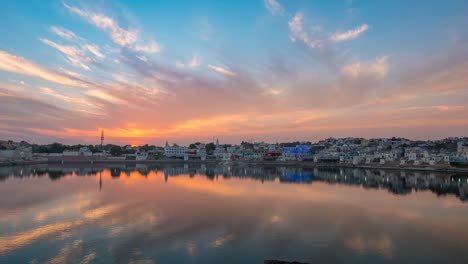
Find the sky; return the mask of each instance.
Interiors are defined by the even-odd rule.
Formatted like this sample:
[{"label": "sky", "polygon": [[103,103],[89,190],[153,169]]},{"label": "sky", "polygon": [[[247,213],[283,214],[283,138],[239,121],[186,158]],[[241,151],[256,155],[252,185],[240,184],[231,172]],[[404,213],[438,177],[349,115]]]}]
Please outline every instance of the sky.
[{"label": "sky", "polygon": [[0,10],[0,139],[24,140],[35,143],[99,143],[101,130],[104,129],[106,143],[129,144],[147,144],[210,142],[217,137],[221,143],[238,143],[243,140],[274,142],[296,141],[313,141],[330,137],[404,137],[412,139],[434,139],[455,136],[468,136],[468,16],[468,1],[363,1],[255,0],[223,1],[210,0],[190,1],[175,0],[141,1],[28,0],[24,1],[4,1]]}]

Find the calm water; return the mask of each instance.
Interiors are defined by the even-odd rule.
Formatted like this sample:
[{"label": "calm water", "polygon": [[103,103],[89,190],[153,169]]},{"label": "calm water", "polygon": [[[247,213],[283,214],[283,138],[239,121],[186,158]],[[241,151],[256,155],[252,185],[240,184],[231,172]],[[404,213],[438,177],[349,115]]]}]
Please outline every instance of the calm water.
[{"label": "calm water", "polygon": [[111,167],[71,167],[47,166],[0,168],[0,263],[262,263],[266,259],[294,260],[312,263],[468,263],[468,203],[464,201],[468,195],[468,179],[463,176],[401,172],[331,169],[325,170],[293,168],[176,166],[170,167],[134,165]]}]

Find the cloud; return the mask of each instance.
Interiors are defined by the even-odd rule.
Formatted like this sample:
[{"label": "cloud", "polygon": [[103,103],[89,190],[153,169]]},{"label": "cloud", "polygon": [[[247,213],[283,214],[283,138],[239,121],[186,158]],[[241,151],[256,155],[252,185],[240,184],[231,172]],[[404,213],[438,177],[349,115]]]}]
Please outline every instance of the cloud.
[{"label": "cloud", "polygon": [[60,94],[53,90],[49,88],[45,87],[40,87],[39,89],[41,93],[54,97],[55,97],[64,101],[69,102],[74,101],[71,98],[71,97],[61,94]]},{"label": "cloud", "polygon": [[284,91],[279,89],[275,89],[273,88],[267,91],[267,93],[274,95],[279,95],[283,93]]},{"label": "cloud", "polygon": [[90,90],[85,92],[86,95],[100,99],[114,104],[121,104],[126,103],[121,99],[116,97],[104,91],[95,89],[94,90]]},{"label": "cloud", "polygon": [[148,44],[144,45],[136,45],[133,49],[136,51],[144,52],[147,53],[152,54],[160,52],[160,47],[158,43],[154,41],[152,41]]},{"label": "cloud", "polygon": [[277,0],[264,0],[264,2],[265,6],[272,15],[281,15],[284,13],[284,9],[279,3]]},{"label": "cloud", "polygon": [[160,45],[156,41],[152,40],[147,43],[140,43],[139,38],[139,31],[135,29],[131,28],[126,29],[121,26],[116,20],[104,14],[100,13],[96,13],[89,10],[86,10],[71,6],[64,3],[62,4],[73,13],[76,14],[91,24],[107,33],[109,35],[113,42],[122,47],[130,48],[135,51],[149,53],[147,54],[152,54],[160,52]]},{"label": "cloud", "polygon": [[[109,40],[109,45],[100,47],[91,43],[74,33],[59,26],[50,29],[56,36],[41,41],[66,56],[91,67],[99,60],[106,64],[96,72],[88,72],[85,76],[62,69],[68,65],[61,61],[55,71],[4,52],[0,53],[0,69],[48,80],[60,85],[37,84],[27,79],[24,96],[49,104],[45,105],[15,98],[10,91],[0,91],[0,107],[6,115],[0,117],[3,131],[15,131],[19,135],[26,135],[23,139],[52,140],[56,137],[67,142],[93,141],[98,127],[104,127],[110,132],[112,142],[125,143],[130,138],[156,143],[169,139],[177,139],[185,143],[191,140],[208,140],[213,135],[221,135],[235,142],[253,136],[267,140],[308,139],[312,131],[320,131],[320,135],[358,131],[358,128],[367,129],[364,133],[372,134],[371,130],[385,131],[386,125],[375,121],[392,117],[394,113],[377,115],[360,109],[364,106],[374,106],[385,100],[381,107],[396,108],[396,102],[411,105],[430,105],[423,102],[435,91],[453,92],[453,97],[430,104],[438,107],[441,117],[449,118],[452,126],[467,111],[453,105],[464,105],[462,99],[467,83],[466,57],[455,68],[453,58],[443,64],[424,60],[424,64],[433,68],[409,71],[408,63],[401,63],[396,55],[392,55],[390,66],[388,56],[358,60],[349,60],[339,52],[334,53],[334,39],[344,41],[362,33],[357,28],[341,33],[334,30],[327,33],[316,26],[307,24],[308,18],[298,12],[288,22],[291,37],[305,53],[311,57],[303,58],[296,53],[285,50],[271,55],[280,59],[269,68],[260,60],[258,64],[242,67],[249,62],[236,57],[220,47],[211,51],[225,64],[209,64],[196,53],[189,54],[176,65],[186,70],[177,69],[173,61],[167,62],[166,57],[158,59],[145,53],[157,52],[160,48],[157,42],[142,43],[137,39],[128,46],[119,47]],[[10,80],[17,77],[11,73],[7,80],[19,88],[20,80]],[[414,117],[413,121],[428,127],[431,122]],[[366,120],[350,123],[348,115]],[[88,87],[89,89],[69,89],[60,86]],[[84,114],[81,110],[96,111],[99,115]],[[126,30],[124,21],[114,24],[110,23]],[[103,33],[111,35],[113,30],[106,27]],[[35,129],[30,135],[22,133],[30,128]],[[198,67],[207,67],[202,71],[188,70]],[[217,73],[236,78],[219,78]],[[465,125],[460,123],[456,128],[461,131]],[[328,62],[332,67],[324,67],[324,61]],[[456,102],[450,100],[461,93]],[[236,107],[228,107],[232,102],[236,102]],[[42,122],[32,122],[32,116]],[[418,104],[411,100],[422,98]],[[155,111],[166,114],[154,116]],[[206,74],[206,70],[217,72],[212,74]],[[112,64],[115,59],[119,61],[119,65]],[[3,122],[5,118],[17,120]],[[56,135],[49,131],[60,131]],[[188,105],[187,101],[198,103]],[[46,120],[43,115],[52,116]],[[92,10],[91,15],[99,11]],[[462,59],[458,52],[458,61]],[[88,133],[79,133],[78,129]],[[397,68],[392,65],[403,65]],[[409,122],[401,125],[409,126]]]},{"label": "cloud", "polygon": [[71,76],[78,79],[84,79],[84,76],[82,74],[68,70],[61,67],[58,70],[66,75]]},{"label": "cloud", "polygon": [[236,76],[236,73],[233,72],[224,68],[218,66],[214,66],[209,64],[208,67],[214,71],[215,71],[222,74],[227,76],[234,77]]},{"label": "cloud", "polygon": [[304,17],[302,13],[297,13],[289,22],[288,24],[291,32],[291,39],[293,42],[298,40],[302,42],[311,48],[319,48],[323,47],[324,43],[323,40],[317,40],[315,39],[308,33],[303,29],[303,19]]},{"label": "cloud", "polygon": [[196,54],[194,54],[188,65],[189,65],[190,68],[196,68],[200,66],[201,62],[199,56]]},{"label": "cloud", "polygon": [[62,74],[35,64],[21,57],[13,55],[4,51],[0,51],[0,69],[6,71],[13,72],[19,74],[31,76],[42,79],[59,84],[69,86],[87,88],[88,84],[65,74]]},{"label": "cloud", "polygon": [[107,32],[115,43],[121,46],[129,46],[137,41],[138,33],[136,30],[126,29],[122,28],[114,19],[103,14],[95,13],[74,7],[63,3],[66,8],[72,12],[76,14],[87,21],[88,23],[92,24],[98,28]]},{"label": "cloud", "polygon": [[400,83],[397,89],[397,93],[403,93],[415,95],[423,93],[436,94],[440,95],[445,94],[462,94],[468,88],[468,50],[451,49],[445,50],[439,54],[434,54],[419,60],[410,60],[399,62],[400,65],[404,65],[405,67],[394,68],[399,77]]},{"label": "cloud", "polygon": [[87,112],[91,114],[92,110],[97,110],[99,107],[88,100],[86,100],[83,98],[78,98],[59,93],[56,91],[50,88],[46,87],[39,87],[39,91],[43,94],[57,99],[66,103],[68,107],[71,104],[75,104],[79,106],[78,110],[86,111]]},{"label": "cloud", "polygon": [[75,58],[75,61],[81,59],[87,62],[92,61],[83,54],[88,52],[92,54],[96,58],[101,60],[107,57],[103,54],[98,46],[94,44],[90,44],[87,40],[77,35],[73,32],[67,29],[57,26],[51,26],[50,29],[52,32],[66,40],[71,41],[80,47],[80,48],[72,46],[66,46],[60,45],[54,42],[47,39],[41,38],[40,40],[44,43],[54,48],[67,55]]},{"label": "cloud", "polygon": [[388,63],[388,56],[381,56],[371,61],[363,62],[357,60],[349,64],[343,66],[341,70],[344,75],[354,78],[361,77],[366,77],[372,76],[381,79],[385,77],[390,67]]},{"label": "cloud", "polygon": [[121,54],[121,61],[125,63],[133,69],[139,74],[154,81],[163,82],[175,82],[183,79],[187,76],[172,69],[166,65],[160,63],[156,61],[149,60],[145,56],[144,58],[133,50],[123,48]]},{"label": "cloud", "polygon": [[86,43],[83,47],[86,49],[96,57],[100,59],[104,59],[106,56],[101,52],[99,47],[95,45],[87,44]]},{"label": "cloud", "polygon": [[93,61],[92,60],[92,59],[86,56],[83,51],[76,47],[72,46],[67,46],[58,44],[50,40],[42,38],[40,38],[40,41],[66,55],[69,62],[72,66],[79,67],[86,70],[90,70],[89,66],[85,64]]},{"label": "cloud", "polygon": [[77,38],[76,34],[73,32],[69,30],[65,29],[61,27],[55,26],[51,26],[50,29],[52,32],[61,37],[65,39],[70,40]]},{"label": "cloud", "polygon": [[148,62],[148,58],[142,55],[136,55],[137,58],[144,62]]},{"label": "cloud", "polygon": [[182,63],[184,62],[178,61],[176,62],[176,66],[179,68],[183,68],[188,67],[194,69],[194,68],[198,68],[201,64],[201,60],[198,54],[194,54],[191,59],[186,63]]},{"label": "cloud", "polygon": [[367,24],[363,24],[358,27],[354,29],[347,31],[343,33],[336,33],[331,36],[331,40],[334,42],[340,42],[350,40],[358,37],[363,33],[369,29],[369,27]]},{"label": "cloud", "polygon": [[[333,42],[334,43],[345,41],[359,37],[363,33],[369,29],[369,27],[367,24],[363,24],[356,28],[343,33],[335,33],[331,35],[327,34],[321,33],[321,26],[315,26],[313,32],[308,32],[304,30],[303,22],[304,18],[303,14],[299,12],[288,22],[289,27],[291,34],[291,39],[293,42],[297,41],[301,41],[307,46],[314,49],[317,48],[323,48],[325,45]],[[318,37],[313,35],[320,35]]]},{"label": "cloud", "polygon": [[[62,126],[71,125],[75,122],[82,122],[82,118],[88,115],[70,103],[60,106],[53,103],[50,99],[29,91],[8,90],[4,90],[0,83],[0,112],[4,115],[0,115],[0,127],[6,128],[6,130],[13,131],[12,136],[19,138],[27,138],[32,135],[27,132],[32,128],[43,129],[47,128],[53,130],[58,129]],[[1,96],[3,92],[8,96]],[[89,107],[83,107],[83,109],[89,109]]]}]

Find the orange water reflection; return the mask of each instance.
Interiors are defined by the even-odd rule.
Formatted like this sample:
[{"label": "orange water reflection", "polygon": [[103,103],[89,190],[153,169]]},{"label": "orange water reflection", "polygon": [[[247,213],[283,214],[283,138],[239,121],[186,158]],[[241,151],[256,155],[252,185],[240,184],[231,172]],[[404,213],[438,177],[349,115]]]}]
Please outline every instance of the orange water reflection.
[{"label": "orange water reflection", "polygon": [[[400,196],[380,188],[365,188],[361,185],[331,184],[317,179],[308,184],[282,183],[268,170],[259,172],[262,178],[220,174],[202,174],[189,168],[152,169],[137,166],[128,168],[112,168],[94,171],[74,169],[55,180],[40,175],[29,178],[10,177],[0,184],[0,191],[9,199],[1,202],[0,260],[12,261],[35,260],[42,262],[55,260],[72,262],[97,260],[106,261],[122,260],[126,263],[143,259],[173,261],[178,260],[184,262],[189,259],[202,263],[207,255],[220,262],[226,254],[238,254],[245,251],[257,260],[275,257],[292,258],[307,261],[332,261],[333,252],[343,257],[357,260],[371,256],[376,263],[388,260],[403,261],[410,256],[424,259],[424,253],[431,252],[435,260],[454,260],[466,254],[464,250],[468,237],[468,230],[464,227],[468,222],[468,205],[454,195],[438,196],[429,191],[411,192]],[[28,255],[31,249],[46,242],[52,245],[50,250],[36,256]],[[104,253],[99,243],[105,243],[112,254]],[[318,172],[314,171],[314,177],[320,178]]]}]

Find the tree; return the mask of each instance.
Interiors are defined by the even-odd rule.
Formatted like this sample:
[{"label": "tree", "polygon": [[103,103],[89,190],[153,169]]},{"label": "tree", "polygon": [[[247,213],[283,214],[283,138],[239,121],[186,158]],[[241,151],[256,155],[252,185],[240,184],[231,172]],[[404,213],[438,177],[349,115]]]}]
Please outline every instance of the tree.
[{"label": "tree", "polygon": [[196,145],[193,143],[191,144],[190,144],[188,148],[191,149],[196,149]]},{"label": "tree", "polygon": [[61,153],[65,150],[65,146],[59,143],[54,143],[49,145],[49,153]]},{"label": "tree", "polygon": [[123,152],[121,147],[119,146],[114,145],[114,146],[111,147],[109,152],[111,152],[109,153],[113,156],[118,156],[122,155]]},{"label": "tree", "polygon": [[89,145],[87,146],[89,150],[93,153],[95,153],[99,152],[99,148],[97,146],[91,145]]},{"label": "tree", "polygon": [[205,147],[207,153],[211,153],[215,150],[216,146],[213,142],[206,144]]},{"label": "tree", "polygon": [[145,151],[147,151],[152,150],[156,148],[154,145],[150,145],[146,144],[144,146],[140,146],[140,150]]}]

